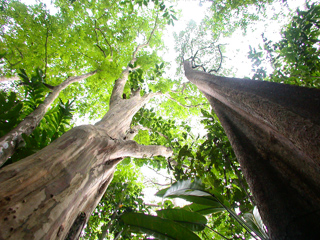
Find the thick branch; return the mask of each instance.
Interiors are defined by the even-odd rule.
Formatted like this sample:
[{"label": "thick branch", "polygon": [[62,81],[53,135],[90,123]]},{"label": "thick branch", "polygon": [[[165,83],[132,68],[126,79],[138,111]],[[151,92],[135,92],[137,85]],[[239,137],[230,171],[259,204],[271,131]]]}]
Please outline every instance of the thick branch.
[{"label": "thick branch", "polygon": [[168,157],[172,156],[173,152],[170,148],[164,146],[158,145],[141,145],[136,142],[131,140],[128,140],[124,142],[119,144],[119,151],[115,152],[116,156],[111,156],[111,158],[125,157],[142,158],[150,158],[154,156],[159,156]]},{"label": "thick branch", "polygon": [[20,79],[19,76],[8,77],[8,78],[4,76],[0,76],[0,82],[11,81],[15,81]]},{"label": "thick branch", "polygon": [[58,96],[61,91],[74,82],[78,82],[87,78],[95,74],[98,71],[94,71],[80,76],[70,77],[60,84],[54,88],[52,92],[48,95],[44,101],[15,128],[7,134],[0,139],[0,166],[2,166],[13,153],[17,144],[23,140],[22,134],[30,135],[33,131],[38,125],[50,106],[53,102]]},{"label": "thick branch", "polygon": [[132,57],[128,65],[122,72],[119,79],[116,80],[115,83],[110,99],[110,105],[111,105],[118,100],[122,98],[124,87],[128,79],[129,74],[129,70],[130,71],[134,70],[140,67],[138,65],[136,68],[132,69],[129,65],[134,65],[138,53],[141,48],[148,46],[151,39],[156,29],[158,17],[158,15],[155,22],[155,25],[151,33],[147,42],[143,44],[138,45],[132,55]]}]

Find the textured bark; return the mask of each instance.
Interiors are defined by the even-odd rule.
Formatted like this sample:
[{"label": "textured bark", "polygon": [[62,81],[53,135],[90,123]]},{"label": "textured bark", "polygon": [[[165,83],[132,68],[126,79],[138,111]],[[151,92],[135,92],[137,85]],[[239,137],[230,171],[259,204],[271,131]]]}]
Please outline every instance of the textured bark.
[{"label": "textured bark", "polygon": [[[132,119],[136,112],[156,94],[152,94],[141,97],[137,92],[129,99],[121,99],[123,88],[128,78],[130,67],[127,67],[115,83],[114,90],[111,97],[109,110],[98,124],[77,127],[67,132],[48,146],[31,156],[0,169],[0,239],[77,239],[84,225],[106,190],[112,178],[117,164],[125,157],[145,158],[160,155],[167,157],[172,156],[172,150],[166,147],[153,145],[149,146],[140,145],[128,138],[131,131],[130,126]],[[134,64],[136,52],[144,45],[139,45],[133,55],[133,60],[129,63]]]},{"label": "textured bark", "polygon": [[30,135],[33,131],[38,125],[52,103],[58,97],[60,92],[72,83],[81,81],[95,74],[97,72],[95,71],[89,73],[74,77],[70,77],[60,84],[54,87],[53,91],[48,95],[42,104],[41,104],[30,114],[20,123],[19,123],[17,127],[12,130],[4,136],[0,138],[0,167],[11,157],[15,150],[15,148],[19,143],[19,142],[23,141],[22,134]]},{"label": "textured bark", "polygon": [[186,61],[184,65],[186,77],[200,89],[206,96],[220,120],[233,147],[242,169],[256,202],[264,222],[268,229],[271,239],[320,239],[317,232],[320,227],[320,108],[320,91],[316,89],[311,89],[281,84],[252,80],[220,77],[198,71],[192,70],[190,63]]},{"label": "textured bark", "polygon": [[72,129],[47,147],[33,155],[16,163],[4,167],[0,172],[0,210],[1,214],[0,221],[1,228],[0,239],[64,239],[68,236],[79,236],[73,232],[68,234],[69,230],[81,212],[86,216],[85,222],[103,195],[112,177],[117,163],[125,157],[130,156],[141,158],[156,155],[171,156],[172,150],[162,146],[142,146],[131,140],[127,141],[112,138],[106,133],[105,129],[98,126],[87,125]]}]

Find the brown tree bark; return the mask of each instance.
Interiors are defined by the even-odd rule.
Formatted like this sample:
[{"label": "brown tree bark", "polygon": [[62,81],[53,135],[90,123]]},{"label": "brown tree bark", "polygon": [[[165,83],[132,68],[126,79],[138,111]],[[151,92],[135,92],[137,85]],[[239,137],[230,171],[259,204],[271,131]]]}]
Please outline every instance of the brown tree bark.
[{"label": "brown tree bark", "polygon": [[252,80],[221,77],[194,70],[189,62],[184,61],[185,76],[200,89],[208,99],[226,132],[241,166],[242,170],[251,190],[258,208],[271,238],[279,240],[290,239],[319,239],[320,217],[320,90],[282,84]]},{"label": "brown tree bark", "polygon": [[[122,73],[119,79],[115,83],[114,89],[111,97],[109,110],[100,122],[96,124],[77,127],[67,132],[48,146],[33,155],[13,164],[6,166],[0,170],[0,239],[77,239],[92,212],[100,200],[112,179],[117,164],[125,157],[145,158],[160,155],[167,157],[172,156],[172,150],[163,146],[146,146],[137,144],[132,138],[132,132],[130,125],[133,117],[140,108],[156,94],[141,96],[138,91],[129,99],[121,99],[123,89],[131,69],[129,65]],[[134,63],[138,49],[145,45],[139,45],[134,53],[130,64]]]},{"label": "brown tree bark", "polygon": [[78,82],[87,78],[95,74],[97,71],[93,71],[80,76],[70,77],[64,81],[60,84],[54,87],[52,91],[46,98],[42,104],[41,104],[30,114],[12,130],[4,136],[0,138],[0,166],[2,166],[13,154],[17,145],[22,141],[23,141],[22,134],[30,135],[33,131],[39,124],[41,120],[53,102],[59,95],[60,92],[74,82]]}]

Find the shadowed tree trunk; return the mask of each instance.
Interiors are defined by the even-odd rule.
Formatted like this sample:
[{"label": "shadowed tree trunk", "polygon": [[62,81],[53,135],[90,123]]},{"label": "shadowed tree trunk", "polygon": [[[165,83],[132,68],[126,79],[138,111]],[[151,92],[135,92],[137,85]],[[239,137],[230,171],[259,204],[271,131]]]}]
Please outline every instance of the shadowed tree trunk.
[{"label": "shadowed tree trunk", "polygon": [[87,73],[80,76],[69,77],[59,85],[55,86],[49,94],[45,99],[42,104],[41,104],[30,114],[13,129],[8,133],[4,136],[0,138],[0,167],[14,154],[16,146],[23,140],[22,134],[30,135],[33,131],[39,124],[51,105],[58,96],[60,92],[71,84],[75,82],[79,82],[95,74],[98,71],[94,71]]},{"label": "shadowed tree trunk", "polygon": [[[131,69],[129,65],[122,73],[120,78],[116,82],[110,100],[110,107],[108,112],[101,121],[94,125],[79,126],[67,132],[47,147],[32,155],[16,163],[7,166],[0,170],[0,224],[1,228],[0,239],[77,239],[89,217],[103,195],[113,176],[117,164],[126,156],[140,158],[150,157],[160,155],[167,157],[172,156],[172,150],[163,146],[148,146],[140,145],[132,140],[133,134],[130,125],[132,118],[140,108],[156,94],[141,96],[138,91],[129,99],[121,99],[123,89]],[[134,53],[130,64],[134,63],[138,50],[145,45],[139,45]]]},{"label": "shadowed tree trunk", "polygon": [[252,80],[221,77],[198,71],[192,69],[190,62],[184,61],[185,76],[202,91],[209,101],[220,120],[232,145],[241,166],[242,171],[248,183],[254,197],[263,220],[267,227],[271,239],[283,240],[288,239],[319,239],[320,217],[320,90],[282,84]]}]

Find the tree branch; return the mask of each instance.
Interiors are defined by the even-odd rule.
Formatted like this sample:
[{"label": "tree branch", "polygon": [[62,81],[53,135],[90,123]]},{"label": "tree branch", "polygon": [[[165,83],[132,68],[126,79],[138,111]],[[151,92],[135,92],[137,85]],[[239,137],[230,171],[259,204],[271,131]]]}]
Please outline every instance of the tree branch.
[{"label": "tree branch", "polygon": [[54,87],[52,91],[39,106],[12,130],[4,136],[0,138],[0,167],[6,162],[9,157],[11,157],[14,152],[17,145],[22,141],[23,141],[22,134],[30,135],[33,131],[38,125],[50,106],[53,102],[58,96],[61,91],[74,82],[78,82],[87,78],[95,74],[98,71],[94,71],[87,73],[80,76],[70,77],[64,81],[60,84]]},{"label": "tree branch", "polygon": [[[97,31],[98,29],[99,31],[102,35],[105,41],[109,47],[110,51],[110,54],[112,58],[113,56],[113,52],[111,44],[109,42],[106,37],[104,33],[101,29],[96,27]],[[96,21],[95,22],[96,24]]]},{"label": "tree branch", "polygon": [[11,63],[6,57],[3,57],[9,64],[12,68],[13,67],[17,65],[22,62],[22,61],[24,57],[21,51],[16,47],[15,47],[19,53],[21,57],[21,60],[15,63]]},{"label": "tree branch", "polygon": [[136,57],[140,49],[148,45],[156,29],[158,17],[158,14],[155,21],[155,25],[153,29],[147,42],[143,44],[139,44],[136,48],[132,55],[132,57],[127,67],[122,72],[120,76],[115,82],[115,83],[110,99],[110,105],[117,101],[118,100],[122,99],[122,98],[124,87],[128,79],[129,74],[129,70],[130,71],[137,69],[139,66],[133,69],[134,68],[129,67],[129,65],[134,65],[135,61],[136,61]]},{"label": "tree branch", "polygon": [[[111,58],[112,56],[113,58],[113,52],[111,44],[110,44],[106,38],[106,37],[102,30],[98,27],[97,26],[97,21],[95,20],[94,19],[95,27],[94,29],[96,37],[96,43],[97,41],[96,45],[99,49],[104,55],[104,57],[108,57],[107,56],[105,52],[99,45],[99,40],[98,35],[96,30],[97,30],[101,33],[104,38],[105,41],[109,47],[110,51]],[[110,60],[111,61],[112,61],[112,57]]]},{"label": "tree branch", "polygon": [[11,77],[0,76],[0,82],[11,81],[13,81],[20,80],[19,76],[15,76]]},{"label": "tree branch", "polygon": [[45,46],[45,70],[44,74],[46,78],[47,68],[48,59],[47,54],[47,48],[49,33],[49,28],[47,27],[46,37]]},{"label": "tree branch", "polygon": [[164,146],[158,145],[141,145],[134,141],[130,140],[126,140],[118,145],[119,150],[115,153],[116,156],[111,155],[110,157],[111,159],[116,158],[123,157],[144,158],[150,158],[154,156],[159,156],[168,157],[172,156],[173,152],[170,148]]}]

